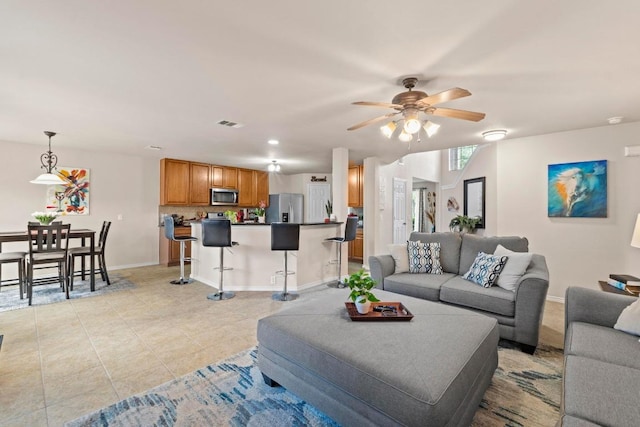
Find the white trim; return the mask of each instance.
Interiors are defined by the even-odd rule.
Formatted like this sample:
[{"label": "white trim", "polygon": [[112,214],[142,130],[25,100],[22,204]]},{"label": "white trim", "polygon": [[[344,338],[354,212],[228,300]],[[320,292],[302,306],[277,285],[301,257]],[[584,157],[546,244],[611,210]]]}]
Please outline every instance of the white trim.
[{"label": "white trim", "polygon": [[107,271],[118,270],[132,268],[141,267],[156,266],[161,265],[157,262],[150,262],[146,263],[141,263],[131,264],[116,266],[107,266]]}]

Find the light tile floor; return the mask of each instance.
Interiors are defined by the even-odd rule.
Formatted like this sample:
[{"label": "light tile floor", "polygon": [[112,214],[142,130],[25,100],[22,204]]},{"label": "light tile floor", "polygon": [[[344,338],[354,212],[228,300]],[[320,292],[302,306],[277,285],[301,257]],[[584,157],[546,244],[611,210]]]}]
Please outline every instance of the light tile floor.
[{"label": "light tile floor", "polygon": [[[213,289],[197,282],[184,286],[177,286],[167,283],[178,275],[178,269],[155,266],[117,271],[136,284],[136,288],[105,295],[67,301],[0,313],[0,334],[5,334],[0,356],[0,426],[61,426],[64,422],[233,355],[256,344],[256,327],[258,319],[276,311],[285,303],[273,301],[269,292],[240,292],[234,299],[215,303],[205,298]],[[562,347],[563,319],[563,304],[546,302],[541,341]],[[357,265],[350,265],[350,270],[357,269]]]}]

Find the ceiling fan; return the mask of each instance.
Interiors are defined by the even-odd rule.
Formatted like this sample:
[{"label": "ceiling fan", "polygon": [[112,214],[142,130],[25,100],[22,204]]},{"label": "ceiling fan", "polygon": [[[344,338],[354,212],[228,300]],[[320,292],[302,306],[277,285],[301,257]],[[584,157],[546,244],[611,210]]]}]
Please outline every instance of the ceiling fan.
[{"label": "ceiling fan", "polygon": [[[368,125],[388,119],[401,114],[404,121],[403,134],[409,136],[418,132],[423,126],[429,137],[436,132],[439,126],[428,121],[423,124],[419,119],[419,112],[429,115],[467,120],[476,122],[481,120],[486,116],[482,113],[448,108],[436,107],[434,105],[472,95],[468,90],[455,87],[433,95],[428,95],[424,92],[413,89],[418,81],[416,77],[409,77],[402,80],[403,86],[409,90],[397,94],[390,103],[361,101],[352,103],[358,105],[392,108],[396,111],[365,121],[350,127],[349,131],[356,130]],[[396,128],[396,121],[392,121],[388,125],[381,128],[389,139]]]}]

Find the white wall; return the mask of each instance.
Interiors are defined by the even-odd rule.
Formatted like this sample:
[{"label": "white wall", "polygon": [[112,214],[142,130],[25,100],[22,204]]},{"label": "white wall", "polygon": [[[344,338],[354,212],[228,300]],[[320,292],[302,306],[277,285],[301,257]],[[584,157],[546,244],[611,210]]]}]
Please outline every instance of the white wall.
[{"label": "white wall", "polygon": [[[637,188],[640,181],[640,157],[624,157],[624,146],[639,145],[640,123],[624,124],[503,141],[498,144],[497,154],[498,196],[497,206],[499,235],[515,234],[526,236],[530,243],[530,250],[545,255],[550,272],[549,296],[562,299],[568,285],[599,289],[597,281],[606,279],[610,273],[624,273],[640,276],[640,250],[629,245],[636,217],[640,210],[640,193]],[[552,164],[603,159],[608,160],[608,218],[548,218],[547,213],[547,165]]]},{"label": "white wall", "polygon": [[[90,216],[64,216],[63,221],[71,224],[73,228],[88,228],[99,231],[104,220],[112,221],[106,249],[107,266],[111,269],[127,266],[158,264],[158,255],[159,160],[155,159],[72,149],[56,148],[55,139],[51,149],[59,157],[58,166],[90,168]],[[0,231],[25,230],[28,221],[32,220],[31,212],[45,210],[46,186],[28,183],[42,172],[39,158],[47,149],[46,145],[19,144],[0,141],[0,152],[4,153],[0,158],[0,196],[4,202],[0,205]],[[3,244],[3,251],[28,247],[26,243]],[[117,219],[121,213],[122,220]]]}]

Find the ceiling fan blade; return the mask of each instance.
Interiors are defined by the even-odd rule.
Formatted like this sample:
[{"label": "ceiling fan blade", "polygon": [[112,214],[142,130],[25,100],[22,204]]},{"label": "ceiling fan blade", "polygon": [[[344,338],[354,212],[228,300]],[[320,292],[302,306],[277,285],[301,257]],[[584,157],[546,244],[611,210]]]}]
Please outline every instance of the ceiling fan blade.
[{"label": "ceiling fan blade", "polygon": [[373,106],[389,108],[400,109],[404,108],[404,106],[399,104],[386,103],[380,102],[374,102],[360,101],[359,102],[355,102],[351,103],[354,105]]},{"label": "ceiling fan blade", "polygon": [[432,114],[436,116],[446,117],[467,120],[476,122],[481,120],[485,117],[485,113],[474,112],[470,111],[453,109],[447,108],[431,108],[424,112],[428,114]]},{"label": "ceiling fan blade", "polygon": [[365,126],[384,120],[393,116],[399,114],[399,112],[393,112],[395,113],[390,113],[383,116],[380,116],[360,123],[350,127],[350,128],[346,129],[350,131],[352,130],[356,130]]},{"label": "ceiling fan blade", "polygon": [[417,101],[418,104],[426,105],[430,106],[468,96],[472,95],[468,90],[456,87],[456,88],[449,89],[439,93],[428,96]]}]

